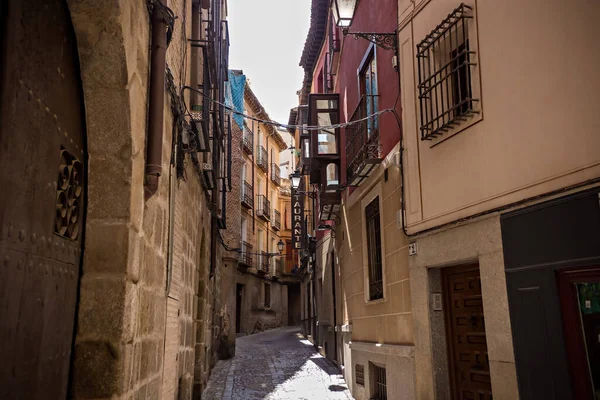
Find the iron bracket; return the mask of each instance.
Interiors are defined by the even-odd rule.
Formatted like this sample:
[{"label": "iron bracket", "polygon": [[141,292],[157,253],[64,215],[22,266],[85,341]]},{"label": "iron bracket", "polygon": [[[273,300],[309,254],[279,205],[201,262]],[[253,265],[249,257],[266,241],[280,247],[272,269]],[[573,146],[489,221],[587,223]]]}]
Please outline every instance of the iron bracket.
[{"label": "iron bracket", "polygon": [[367,40],[384,49],[397,51],[397,33],[396,31],[389,33],[358,32],[350,32],[346,29],[342,31],[344,35],[352,35],[356,41],[359,37]]}]

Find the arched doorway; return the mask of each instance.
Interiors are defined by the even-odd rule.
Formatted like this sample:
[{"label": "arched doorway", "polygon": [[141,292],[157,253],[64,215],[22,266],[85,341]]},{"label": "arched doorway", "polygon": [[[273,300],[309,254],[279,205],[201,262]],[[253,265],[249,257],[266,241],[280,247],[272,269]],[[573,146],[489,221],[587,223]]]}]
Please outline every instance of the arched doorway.
[{"label": "arched doorway", "polygon": [[76,42],[66,1],[32,1],[9,0],[0,6],[1,46],[0,57],[0,186],[3,192],[0,196],[0,322],[0,391],[5,399],[65,399],[67,395],[78,287],[82,256],[86,199],[86,141],[83,100]]}]

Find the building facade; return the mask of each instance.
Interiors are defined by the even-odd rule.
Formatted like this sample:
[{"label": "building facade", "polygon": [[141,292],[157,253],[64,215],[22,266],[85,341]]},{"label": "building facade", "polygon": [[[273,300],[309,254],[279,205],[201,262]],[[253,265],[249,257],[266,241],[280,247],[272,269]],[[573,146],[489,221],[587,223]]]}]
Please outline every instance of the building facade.
[{"label": "building facade", "polygon": [[[383,398],[415,398],[415,376],[413,323],[407,254],[408,242],[398,219],[401,206],[400,171],[396,162],[400,147],[401,128],[394,114],[400,112],[398,74],[394,67],[396,52],[364,39],[356,40],[336,25],[330,1],[312,1],[311,25],[301,61],[306,75],[300,106],[295,111],[297,124],[324,128],[301,130],[297,136],[299,172],[304,175],[316,197],[313,207],[308,208],[314,217],[314,277],[306,282],[306,290],[302,291],[309,313],[314,310],[317,321],[314,342],[320,352],[340,366],[354,397],[358,399]],[[356,6],[351,32],[394,32],[397,22],[397,1],[379,1],[376,7],[369,1],[362,1]],[[351,125],[336,129],[335,124],[347,122]]]},{"label": "building facade", "polygon": [[[277,130],[272,125],[239,116],[235,122],[234,137],[235,149],[234,164],[236,164],[234,175],[235,184],[238,188],[239,196],[235,202],[231,202],[230,218],[238,220],[236,237],[227,242],[229,247],[236,248],[235,257],[228,260],[228,272],[231,276],[231,285],[223,295],[227,298],[227,305],[231,335],[234,341],[235,334],[251,334],[278,327],[287,325],[288,321],[287,307],[288,299],[287,286],[282,282],[285,260],[284,254],[286,237],[289,237],[289,227],[286,231],[282,208],[285,204],[279,165],[279,154],[286,149],[287,145]],[[240,112],[263,121],[270,121],[269,117],[241,71],[231,71],[233,104]],[[283,249],[279,251],[280,241]]]},{"label": "building facade", "polygon": [[[571,399],[595,398],[599,386],[594,325],[600,257],[600,213],[598,205],[600,162],[598,123],[592,113],[600,103],[598,80],[585,78],[600,66],[600,51],[597,46],[587,47],[590,38],[600,34],[594,15],[600,15],[599,5],[582,1],[563,3],[472,2],[433,1],[399,1],[399,45],[403,140],[404,227],[415,250],[409,258],[410,286],[415,344],[417,398],[453,398],[536,399],[540,398]],[[525,38],[526,46],[510,45]]]},{"label": "building facade", "polygon": [[[1,356],[7,366],[0,371],[0,384],[4,398],[18,398],[198,398],[216,360],[215,333],[222,329],[215,315],[220,284],[220,245],[213,240],[225,225],[224,204],[228,188],[229,115],[210,100],[223,101],[227,67],[228,43],[225,0],[199,1],[100,2],[77,0],[23,5],[20,1],[4,2],[0,8],[2,52],[0,56],[1,86],[0,156],[2,185],[13,190],[0,199],[0,252],[4,267],[0,280]],[[213,88],[194,96],[183,87],[205,87],[210,74]],[[17,168],[20,160],[26,160],[27,167]]]}]

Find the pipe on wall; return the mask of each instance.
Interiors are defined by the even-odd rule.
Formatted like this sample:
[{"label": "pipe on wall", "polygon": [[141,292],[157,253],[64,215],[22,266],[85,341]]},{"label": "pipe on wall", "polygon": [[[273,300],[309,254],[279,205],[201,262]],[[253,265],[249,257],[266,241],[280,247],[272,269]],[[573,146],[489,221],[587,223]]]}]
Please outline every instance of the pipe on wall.
[{"label": "pipe on wall", "polygon": [[[144,186],[144,194],[145,200],[149,199],[157,192],[159,183],[159,178],[162,172],[162,149],[164,114],[165,81],[166,73],[167,25],[162,15],[160,8],[155,5],[153,8],[151,21],[152,31],[151,54],[151,66],[150,77],[148,130],[146,144],[147,149]],[[164,6],[166,0],[158,0]]]}]

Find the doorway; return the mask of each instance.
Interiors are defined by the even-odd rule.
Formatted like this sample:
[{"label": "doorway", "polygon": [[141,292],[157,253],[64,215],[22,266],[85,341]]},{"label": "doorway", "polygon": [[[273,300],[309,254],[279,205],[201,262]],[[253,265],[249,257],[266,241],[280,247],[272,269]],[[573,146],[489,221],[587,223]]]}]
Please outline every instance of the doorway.
[{"label": "doorway", "polygon": [[241,310],[243,295],[243,289],[244,285],[240,284],[236,284],[236,333],[241,333]]},{"label": "doorway", "polygon": [[565,341],[569,363],[573,388],[576,399],[600,399],[600,266],[581,268],[571,268],[558,271],[558,282],[559,294],[562,312]]},{"label": "doorway", "polygon": [[49,2],[9,0],[0,4],[0,154],[0,186],[4,189],[0,201],[0,259],[4,260],[0,273],[0,357],[4,364],[0,371],[3,399],[63,399],[68,397],[68,386],[84,237],[87,175],[86,134],[82,85],[79,68],[79,58],[73,26],[66,1]]},{"label": "doorway", "polygon": [[444,288],[444,308],[451,392],[454,400],[470,399],[491,400],[492,395],[484,316],[479,268],[478,264],[465,266],[442,268],[442,276]]}]

